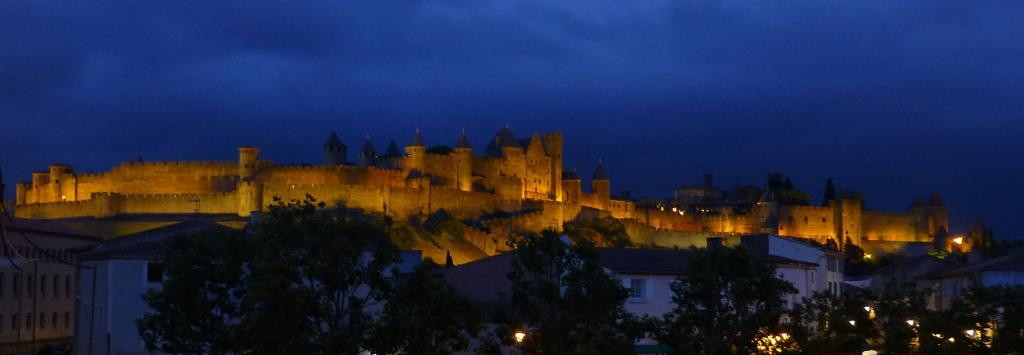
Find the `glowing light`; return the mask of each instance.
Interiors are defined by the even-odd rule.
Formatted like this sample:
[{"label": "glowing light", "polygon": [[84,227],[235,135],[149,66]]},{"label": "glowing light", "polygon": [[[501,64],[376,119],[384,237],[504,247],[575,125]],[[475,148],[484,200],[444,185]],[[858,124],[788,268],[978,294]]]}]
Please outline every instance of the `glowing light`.
[{"label": "glowing light", "polygon": [[855,326],[856,325],[856,321],[855,320],[851,320],[849,321],[848,321],[851,326]]},{"label": "glowing light", "polygon": [[868,253],[865,253],[863,257],[865,260],[869,260],[872,259],[872,254]]},{"label": "glowing light", "polygon": [[955,341],[956,340],[952,337],[951,337],[947,339],[949,342],[954,343]]},{"label": "glowing light", "polygon": [[936,333],[932,333],[932,336],[938,339],[942,339],[944,338],[943,335]]},{"label": "glowing light", "polygon": [[970,330],[966,330],[965,333],[966,334],[971,337],[974,337],[977,332],[973,329],[968,329]]},{"label": "glowing light", "polygon": [[675,212],[677,212],[678,211],[677,207],[672,207],[672,211]]},{"label": "glowing light", "polygon": [[962,236],[959,236],[955,238],[954,237],[953,242],[959,245],[963,244],[963,240],[964,241]]},{"label": "glowing light", "polygon": [[525,332],[520,330],[521,331],[516,331],[514,334],[514,338],[516,342],[520,344],[524,342],[525,340],[526,334]]},{"label": "glowing light", "polygon": [[907,320],[906,323],[910,326],[915,326],[916,322],[917,321],[911,320]]},{"label": "glowing light", "polygon": [[61,198],[62,200],[66,200],[66,195],[62,195]]},{"label": "glowing light", "polygon": [[866,306],[862,308],[866,311],[864,312],[871,312],[872,308],[870,306]]}]

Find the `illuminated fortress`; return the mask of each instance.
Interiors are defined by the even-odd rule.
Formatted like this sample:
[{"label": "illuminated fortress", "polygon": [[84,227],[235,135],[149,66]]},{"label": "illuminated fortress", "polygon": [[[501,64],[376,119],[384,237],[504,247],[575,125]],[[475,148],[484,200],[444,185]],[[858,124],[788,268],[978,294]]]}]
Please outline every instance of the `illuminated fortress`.
[{"label": "illuminated fortress", "polygon": [[563,169],[563,136],[559,133],[534,134],[528,139],[517,139],[508,127],[500,129],[481,154],[475,154],[464,132],[453,147],[439,146],[428,148],[419,132],[402,151],[392,142],[381,155],[368,137],[353,161],[348,160],[348,149],[333,131],[324,145],[323,165],[279,165],[261,158],[258,147],[239,147],[237,161],[127,162],[101,173],[76,173],[69,165],[51,165],[48,171],[33,172],[31,181],[16,184],[16,215],[27,219],[61,219],[70,225],[106,225],[105,234],[116,236],[162,225],[198,215],[219,219],[226,224],[244,224],[252,213],[266,209],[277,197],[284,200],[301,199],[307,194],[326,202],[341,202],[348,206],[385,214],[398,221],[427,216],[442,209],[460,220],[475,220],[488,228],[469,228],[467,239],[488,255],[503,248],[503,235],[517,231],[535,232],[547,228],[562,229],[564,223],[583,218],[613,217],[623,222],[635,243],[667,246],[696,244],[708,235],[734,236],[752,233],[773,233],[825,242],[832,240],[888,249],[912,242],[931,242],[949,228],[947,208],[937,193],[927,200],[917,199],[906,212],[879,212],[865,209],[858,194],[850,192],[836,193],[819,206],[788,202],[771,181],[746,205],[716,205],[689,211],[669,205],[612,198],[610,177],[600,163],[591,177],[589,191],[583,191],[583,180],[574,171]]}]

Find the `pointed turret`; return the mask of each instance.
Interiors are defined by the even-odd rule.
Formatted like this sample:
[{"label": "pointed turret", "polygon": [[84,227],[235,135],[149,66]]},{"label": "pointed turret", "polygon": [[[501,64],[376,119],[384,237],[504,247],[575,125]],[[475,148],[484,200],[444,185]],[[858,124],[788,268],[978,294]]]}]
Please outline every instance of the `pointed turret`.
[{"label": "pointed turret", "polygon": [[455,146],[455,148],[471,148],[471,146],[468,140],[468,138],[464,130],[463,129],[459,136],[458,140]]},{"label": "pointed turret", "polygon": [[603,163],[600,159],[591,180],[591,193],[593,194],[597,209],[607,209],[610,199],[610,180],[603,166]]},{"label": "pointed turret", "polygon": [[490,156],[503,156],[505,148],[511,148],[522,149],[523,147],[515,137],[510,128],[506,125],[497,132],[494,138],[486,148],[485,153]]},{"label": "pointed turret", "polygon": [[453,151],[455,158],[456,166],[456,184],[461,191],[472,191],[473,178],[472,175],[473,163],[472,150],[464,129],[460,134],[457,142]]},{"label": "pointed turret", "polygon": [[824,193],[823,198],[822,206],[829,206],[831,202],[835,200],[837,196],[836,190],[833,183],[833,179],[827,179]]},{"label": "pointed turret", "polygon": [[419,129],[416,129],[416,131],[413,139],[409,146],[414,146],[423,147],[424,145],[421,133]]},{"label": "pointed turret", "polygon": [[377,152],[369,135],[367,135],[364,143],[361,150],[360,155],[360,166],[374,166],[379,156],[378,152]]},{"label": "pointed turret", "polygon": [[385,158],[401,158],[403,155],[401,151],[394,140],[391,140],[383,156]]},{"label": "pointed turret", "polygon": [[610,180],[608,175],[605,170],[603,163],[600,159],[598,163],[597,167],[594,172],[592,178],[592,180],[606,180],[604,181]]},{"label": "pointed turret", "polygon": [[347,163],[347,148],[339,138],[335,131],[332,131],[326,141],[323,148],[324,149],[325,165],[332,166],[342,165]]}]

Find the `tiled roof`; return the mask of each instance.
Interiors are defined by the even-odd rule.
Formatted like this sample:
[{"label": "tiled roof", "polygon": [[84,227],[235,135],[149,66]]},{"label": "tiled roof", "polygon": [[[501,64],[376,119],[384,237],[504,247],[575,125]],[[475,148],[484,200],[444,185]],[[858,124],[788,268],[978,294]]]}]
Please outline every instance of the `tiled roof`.
[{"label": "tiled roof", "polygon": [[212,222],[199,219],[190,219],[182,222],[121,237],[103,242],[79,254],[82,261],[118,259],[139,259],[150,260],[159,259],[169,247],[174,238],[185,235],[214,230],[230,230],[231,228]]},{"label": "tiled roof", "polygon": [[27,232],[34,232],[52,234],[57,234],[66,236],[84,238],[96,240],[102,240],[99,236],[73,229],[64,225],[50,221],[25,219],[9,216],[4,216],[2,221],[5,230],[15,230]]}]

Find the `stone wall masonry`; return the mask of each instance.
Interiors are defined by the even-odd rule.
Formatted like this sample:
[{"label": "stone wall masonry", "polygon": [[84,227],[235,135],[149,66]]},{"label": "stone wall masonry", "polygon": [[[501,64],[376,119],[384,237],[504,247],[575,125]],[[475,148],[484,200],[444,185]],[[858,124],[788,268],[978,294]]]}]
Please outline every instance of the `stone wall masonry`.
[{"label": "stone wall masonry", "polygon": [[909,242],[919,241],[922,242],[928,241],[927,239],[919,240],[913,224],[913,218],[910,214],[900,213],[869,211],[864,211],[862,215],[863,223],[862,228],[862,232],[867,240],[886,241]]},{"label": "stone wall masonry", "polygon": [[836,230],[835,223],[835,212],[832,207],[816,206],[788,206],[784,205],[779,207],[779,235],[810,238],[818,240],[824,240],[828,238],[834,238]]}]

